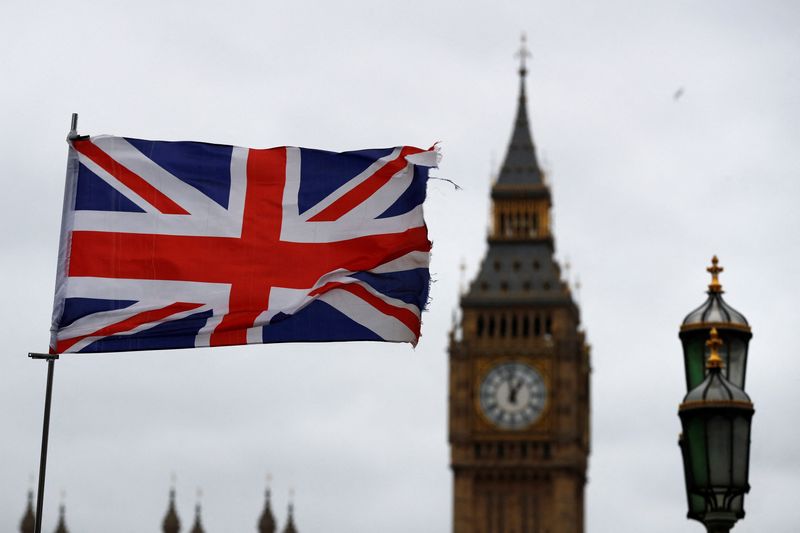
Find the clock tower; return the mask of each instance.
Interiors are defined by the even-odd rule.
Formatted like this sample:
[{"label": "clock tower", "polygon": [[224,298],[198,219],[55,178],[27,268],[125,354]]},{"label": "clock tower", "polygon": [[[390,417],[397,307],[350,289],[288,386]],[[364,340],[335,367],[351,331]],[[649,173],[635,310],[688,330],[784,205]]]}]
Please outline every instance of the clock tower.
[{"label": "clock tower", "polygon": [[461,319],[449,338],[449,437],[454,484],[453,533],[582,533],[584,529],[584,491],[589,450],[589,350],[580,327],[580,313],[554,257],[554,240],[551,230],[551,194],[537,161],[527,115],[525,84],[527,52],[522,41],[518,113],[500,175],[491,188],[492,218],[487,251],[476,277],[461,298]]}]

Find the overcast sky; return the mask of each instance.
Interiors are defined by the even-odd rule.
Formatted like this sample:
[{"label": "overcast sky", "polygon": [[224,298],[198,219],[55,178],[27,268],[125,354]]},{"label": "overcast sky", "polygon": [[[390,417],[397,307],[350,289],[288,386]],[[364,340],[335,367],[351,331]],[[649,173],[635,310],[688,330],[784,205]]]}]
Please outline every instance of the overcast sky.
[{"label": "overcast sky", "polygon": [[579,277],[583,324],[592,347],[592,450],[587,491],[589,533],[703,531],[686,518],[676,410],[685,392],[678,327],[685,314],[703,301],[710,255],[719,254],[726,300],[748,317],[753,329],[747,387],[756,407],[747,516],[736,532],[795,532],[800,518],[796,489],[800,476],[800,304],[800,213],[800,3],[791,1],[465,2],[144,2],[5,2],[0,19],[0,139],[4,193],[0,198],[4,342],[0,372],[0,530],[16,531],[38,465],[46,364],[27,360],[26,353],[47,350],[70,113],[80,112],[80,133],[213,142],[255,147],[297,145],[338,151],[441,141],[444,157],[437,175],[457,181],[464,190],[431,180],[425,214],[434,244],[432,301],[419,346],[368,343],[279,345],[65,357],[56,364],[44,531],[55,528],[60,491],[66,491],[68,525],[74,533],[141,533],[160,530],[173,471],[177,477],[177,510],[188,531],[197,487],[203,490],[203,518],[208,533],[256,531],[267,473],[273,474],[274,509],[282,528],[290,488],[294,488],[299,532],[448,532],[451,527],[451,474],[448,468],[446,336],[457,301],[462,258],[471,279],[485,250],[490,175],[505,153],[519,89],[514,56],[520,32],[527,31],[532,54],[528,90],[534,138],[553,190],[557,258],[571,262],[570,282]]}]

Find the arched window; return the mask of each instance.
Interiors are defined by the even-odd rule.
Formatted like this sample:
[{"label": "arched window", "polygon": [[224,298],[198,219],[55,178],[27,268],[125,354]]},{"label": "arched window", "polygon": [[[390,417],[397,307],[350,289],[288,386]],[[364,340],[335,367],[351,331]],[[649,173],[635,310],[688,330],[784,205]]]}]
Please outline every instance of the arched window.
[{"label": "arched window", "polygon": [[548,315],[545,322],[545,333],[549,335],[552,334],[552,318]]},{"label": "arched window", "polygon": [[495,320],[494,316],[490,316],[489,320],[488,321],[488,336],[490,337],[494,337],[495,331]]},{"label": "arched window", "polygon": [[517,337],[518,333],[518,319],[516,315],[512,315],[511,328],[511,336],[515,338]]},{"label": "arched window", "polygon": [[484,319],[483,315],[479,315],[477,319],[476,330],[477,335],[478,337],[482,337],[484,332]]},{"label": "arched window", "polygon": [[528,338],[530,335],[530,322],[529,318],[526,314],[523,318],[522,327],[522,334],[524,338]]},{"label": "arched window", "polygon": [[539,316],[538,315],[535,317],[534,324],[534,335],[537,337],[541,335],[541,321]]},{"label": "arched window", "polygon": [[507,323],[506,318],[503,314],[500,319],[500,327],[499,336],[501,337],[505,337],[507,333]]}]

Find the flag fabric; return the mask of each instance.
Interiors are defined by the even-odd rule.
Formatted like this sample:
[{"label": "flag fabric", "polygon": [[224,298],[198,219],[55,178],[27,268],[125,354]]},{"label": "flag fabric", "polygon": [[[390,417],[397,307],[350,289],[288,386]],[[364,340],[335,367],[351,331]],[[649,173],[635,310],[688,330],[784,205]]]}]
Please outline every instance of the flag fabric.
[{"label": "flag fabric", "polygon": [[193,142],[150,141],[108,136],[70,139],[70,144],[50,349],[52,353],[121,351],[297,341],[377,340],[418,343],[422,312],[428,299],[430,244],[422,212],[429,169],[438,165],[437,150],[402,147],[336,153],[296,147],[257,149]]}]

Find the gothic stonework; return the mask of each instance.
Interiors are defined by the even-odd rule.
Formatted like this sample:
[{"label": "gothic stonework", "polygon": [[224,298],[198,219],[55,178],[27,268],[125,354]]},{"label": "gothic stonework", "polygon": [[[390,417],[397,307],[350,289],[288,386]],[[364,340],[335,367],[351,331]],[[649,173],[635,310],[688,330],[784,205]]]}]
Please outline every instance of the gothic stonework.
[{"label": "gothic stonework", "polygon": [[454,533],[582,533],[584,529],[584,490],[589,449],[589,350],[580,327],[580,313],[554,257],[554,243],[550,227],[551,195],[538,164],[528,122],[524,81],[526,72],[523,52],[518,110],[511,141],[499,176],[492,189],[493,216],[488,251],[478,274],[461,300],[460,326],[451,334],[449,354],[449,436],[454,484]]}]

